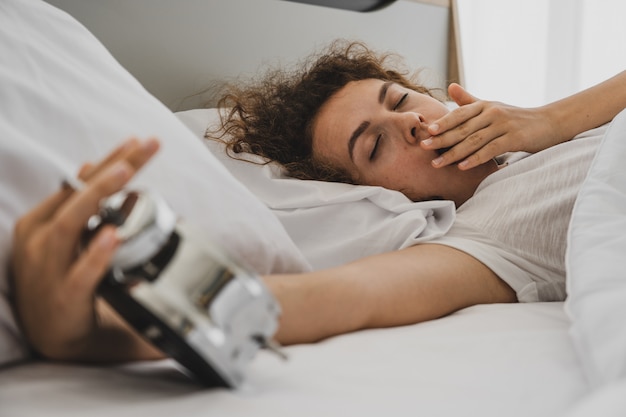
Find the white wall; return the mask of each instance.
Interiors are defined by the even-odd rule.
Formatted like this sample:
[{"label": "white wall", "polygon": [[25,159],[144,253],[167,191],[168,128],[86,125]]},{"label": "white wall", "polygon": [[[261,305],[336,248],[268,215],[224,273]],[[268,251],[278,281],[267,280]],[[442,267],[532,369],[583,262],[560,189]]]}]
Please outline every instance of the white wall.
[{"label": "white wall", "polygon": [[534,106],[543,104],[573,93],[596,83],[626,69],[626,1],[622,0],[458,0],[461,30],[461,36],[467,88],[479,98],[498,100],[521,106]]},{"label": "white wall", "polygon": [[422,66],[434,69],[430,82],[443,86],[447,60],[446,54],[448,10],[442,7],[406,1],[394,3],[388,7],[371,13],[360,13],[276,0],[186,0],[182,2],[167,0],[109,0],[103,1],[69,0],[46,0],[67,11],[89,28],[123,65],[153,94],[174,110],[181,110],[202,106],[208,98],[197,93],[211,86],[215,81],[228,80],[237,75],[249,76],[269,64],[290,64],[337,38],[361,39],[379,51],[393,50],[407,58],[407,64],[414,68]]}]

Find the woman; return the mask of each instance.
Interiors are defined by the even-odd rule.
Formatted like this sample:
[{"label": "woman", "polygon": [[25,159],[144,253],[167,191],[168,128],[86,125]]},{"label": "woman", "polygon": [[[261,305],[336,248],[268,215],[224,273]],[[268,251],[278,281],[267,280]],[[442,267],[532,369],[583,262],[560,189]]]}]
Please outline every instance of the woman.
[{"label": "woman", "polygon": [[[382,186],[402,192],[413,200],[449,198],[457,205],[457,221],[447,235],[429,243],[360,261],[341,269],[317,272],[305,277],[268,277],[286,310],[278,338],[290,342],[313,340],[359,328],[404,324],[435,318],[472,304],[493,302],[561,300],[565,298],[565,247],[567,228],[575,197],[596,149],[599,138],[560,144],[587,130],[605,124],[626,106],[626,72],[579,94],[537,109],[522,109],[476,99],[454,83],[448,93],[461,107],[451,112],[428,91],[388,65],[386,57],[379,57],[362,44],[338,44],[293,73],[276,71],[255,84],[243,88],[237,87],[223,97],[222,105],[233,109],[223,121],[223,131],[235,138],[228,145],[233,151],[248,150],[282,164],[293,177]],[[544,151],[506,168],[493,158],[506,151]],[[294,290],[293,285],[309,288],[307,293]],[[293,293],[280,297],[281,291]]]},{"label": "woman", "polygon": [[[437,241],[363,259],[337,268],[302,274],[263,277],[284,309],[277,338],[284,343],[308,342],[363,328],[402,325],[436,318],[475,304],[562,298],[563,260],[559,257],[566,243],[563,217],[568,218],[578,185],[586,170],[576,166],[577,176],[567,184],[567,195],[557,198],[551,212],[562,215],[556,226],[546,244],[558,248],[546,259],[541,258],[542,247],[523,254],[509,244],[503,251],[497,236],[477,229],[476,214],[490,209],[494,192],[483,194],[483,185],[505,184],[494,190],[506,189],[508,178],[518,178],[517,164],[502,169],[492,158],[511,149],[535,152],[568,140],[578,133],[610,121],[626,105],[626,72],[570,98],[536,109],[522,109],[476,99],[454,84],[448,93],[461,107],[452,112],[397,70],[386,68],[386,61],[359,44],[337,44],[295,74],[276,72],[257,85],[231,90],[221,103],[233,107],[223,131],[235,138],[230,144],[232,151],[248,150],[283,164],[294,177],[381,185],[401,191],[412,199],[447,198],[457,203],[459,220],[447,236]],[[80,176],[88,185],[82,192],[62,191],[24,217],[17,226],[13,261],[18,309],[27,335],[36,349],[51,358],[91,360],[157,358],[160,354],[131,331],[102,302],[93,300],[94,290],[115,249],[115,236],[105,229],[93,245],[104,245],[74,259],[72,241],[101,198],[117,190],[154,152],[155,147],[133,142],[98,165],[84,169]],[[51,270],[60,284],[39,289],[35,277]],[[588,164],[596,143],[591,141],[578,152]],[[542,159],[524,171],[541,176]],[[42,254],[63,250],[62,262]],[[521,225],[542,234],[544,224]],[[59,311],[54,299],[65,298],[64,311]],[[54,243],[70,234],[67,245],[58,246]],[[521,200],[503,199],[513,208]],[[506,173],[504,182],[492,180],[501,173]],[[488,211],[487,220],[495,216],[500,209]]]}]

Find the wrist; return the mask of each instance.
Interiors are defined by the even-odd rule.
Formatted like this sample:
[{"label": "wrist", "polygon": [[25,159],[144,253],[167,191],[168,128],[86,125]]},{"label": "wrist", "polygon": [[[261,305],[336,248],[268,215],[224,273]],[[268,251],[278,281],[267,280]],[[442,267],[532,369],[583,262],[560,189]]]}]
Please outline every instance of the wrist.
[{"label": "wrist", "polygon": [[152,360],[166,358],[164,354],[137,332],[110,306],[103,299],[96,299],[97,324],[89,340],[89,345],[85,352],[83,359],[98,362],[119,362],[141,360]]},{"label": "wrist", "polygon": [[580,133],[580,128],[572,116],[573,116],[570,110],[569,110],[559,102],[554,102],[537,108],[540,114],[540,116],[545,123],[546,134],[554,145],[571,140],[576,134]]}]

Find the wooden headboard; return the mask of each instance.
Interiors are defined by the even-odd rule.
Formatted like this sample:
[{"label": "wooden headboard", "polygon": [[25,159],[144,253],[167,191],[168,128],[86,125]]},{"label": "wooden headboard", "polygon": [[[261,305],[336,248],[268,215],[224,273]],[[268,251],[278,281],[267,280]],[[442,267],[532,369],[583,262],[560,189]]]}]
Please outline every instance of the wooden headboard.
[{"label": "wooden headboard", "polygon": [[362,13],[276,0],[187,0],[179,2],[168,0],[116,0],[96,1],[74,0],[47,0],[52,4],[66,11],[83,23],[146,88],[172,110],[183,110],[200,106],[207,102],[207,97],[196,94],[221,80],[240,75],[251,75],[267,64],[289,64],[337,38],[361,40],[377,50],[398,52],[412,68],[425,68],[428,85],[443,87],[450,81],[462,81],[462,74],[454,28],[454,4],[447,0],[400,0],[380,10]]}]

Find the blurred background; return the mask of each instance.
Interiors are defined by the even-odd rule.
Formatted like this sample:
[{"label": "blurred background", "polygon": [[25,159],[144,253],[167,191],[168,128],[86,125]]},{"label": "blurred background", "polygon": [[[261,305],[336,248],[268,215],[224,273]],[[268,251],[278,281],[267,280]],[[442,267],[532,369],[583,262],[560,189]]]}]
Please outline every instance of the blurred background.
[{"label": "blurred background", "polygon": [[457,0],[459,13],[460,33],[465,74],[465,86],[475,95],[481,98],[501,101],[520,106],[537,106],[563,97],[590,86],[626,69],[626,0]]}]

